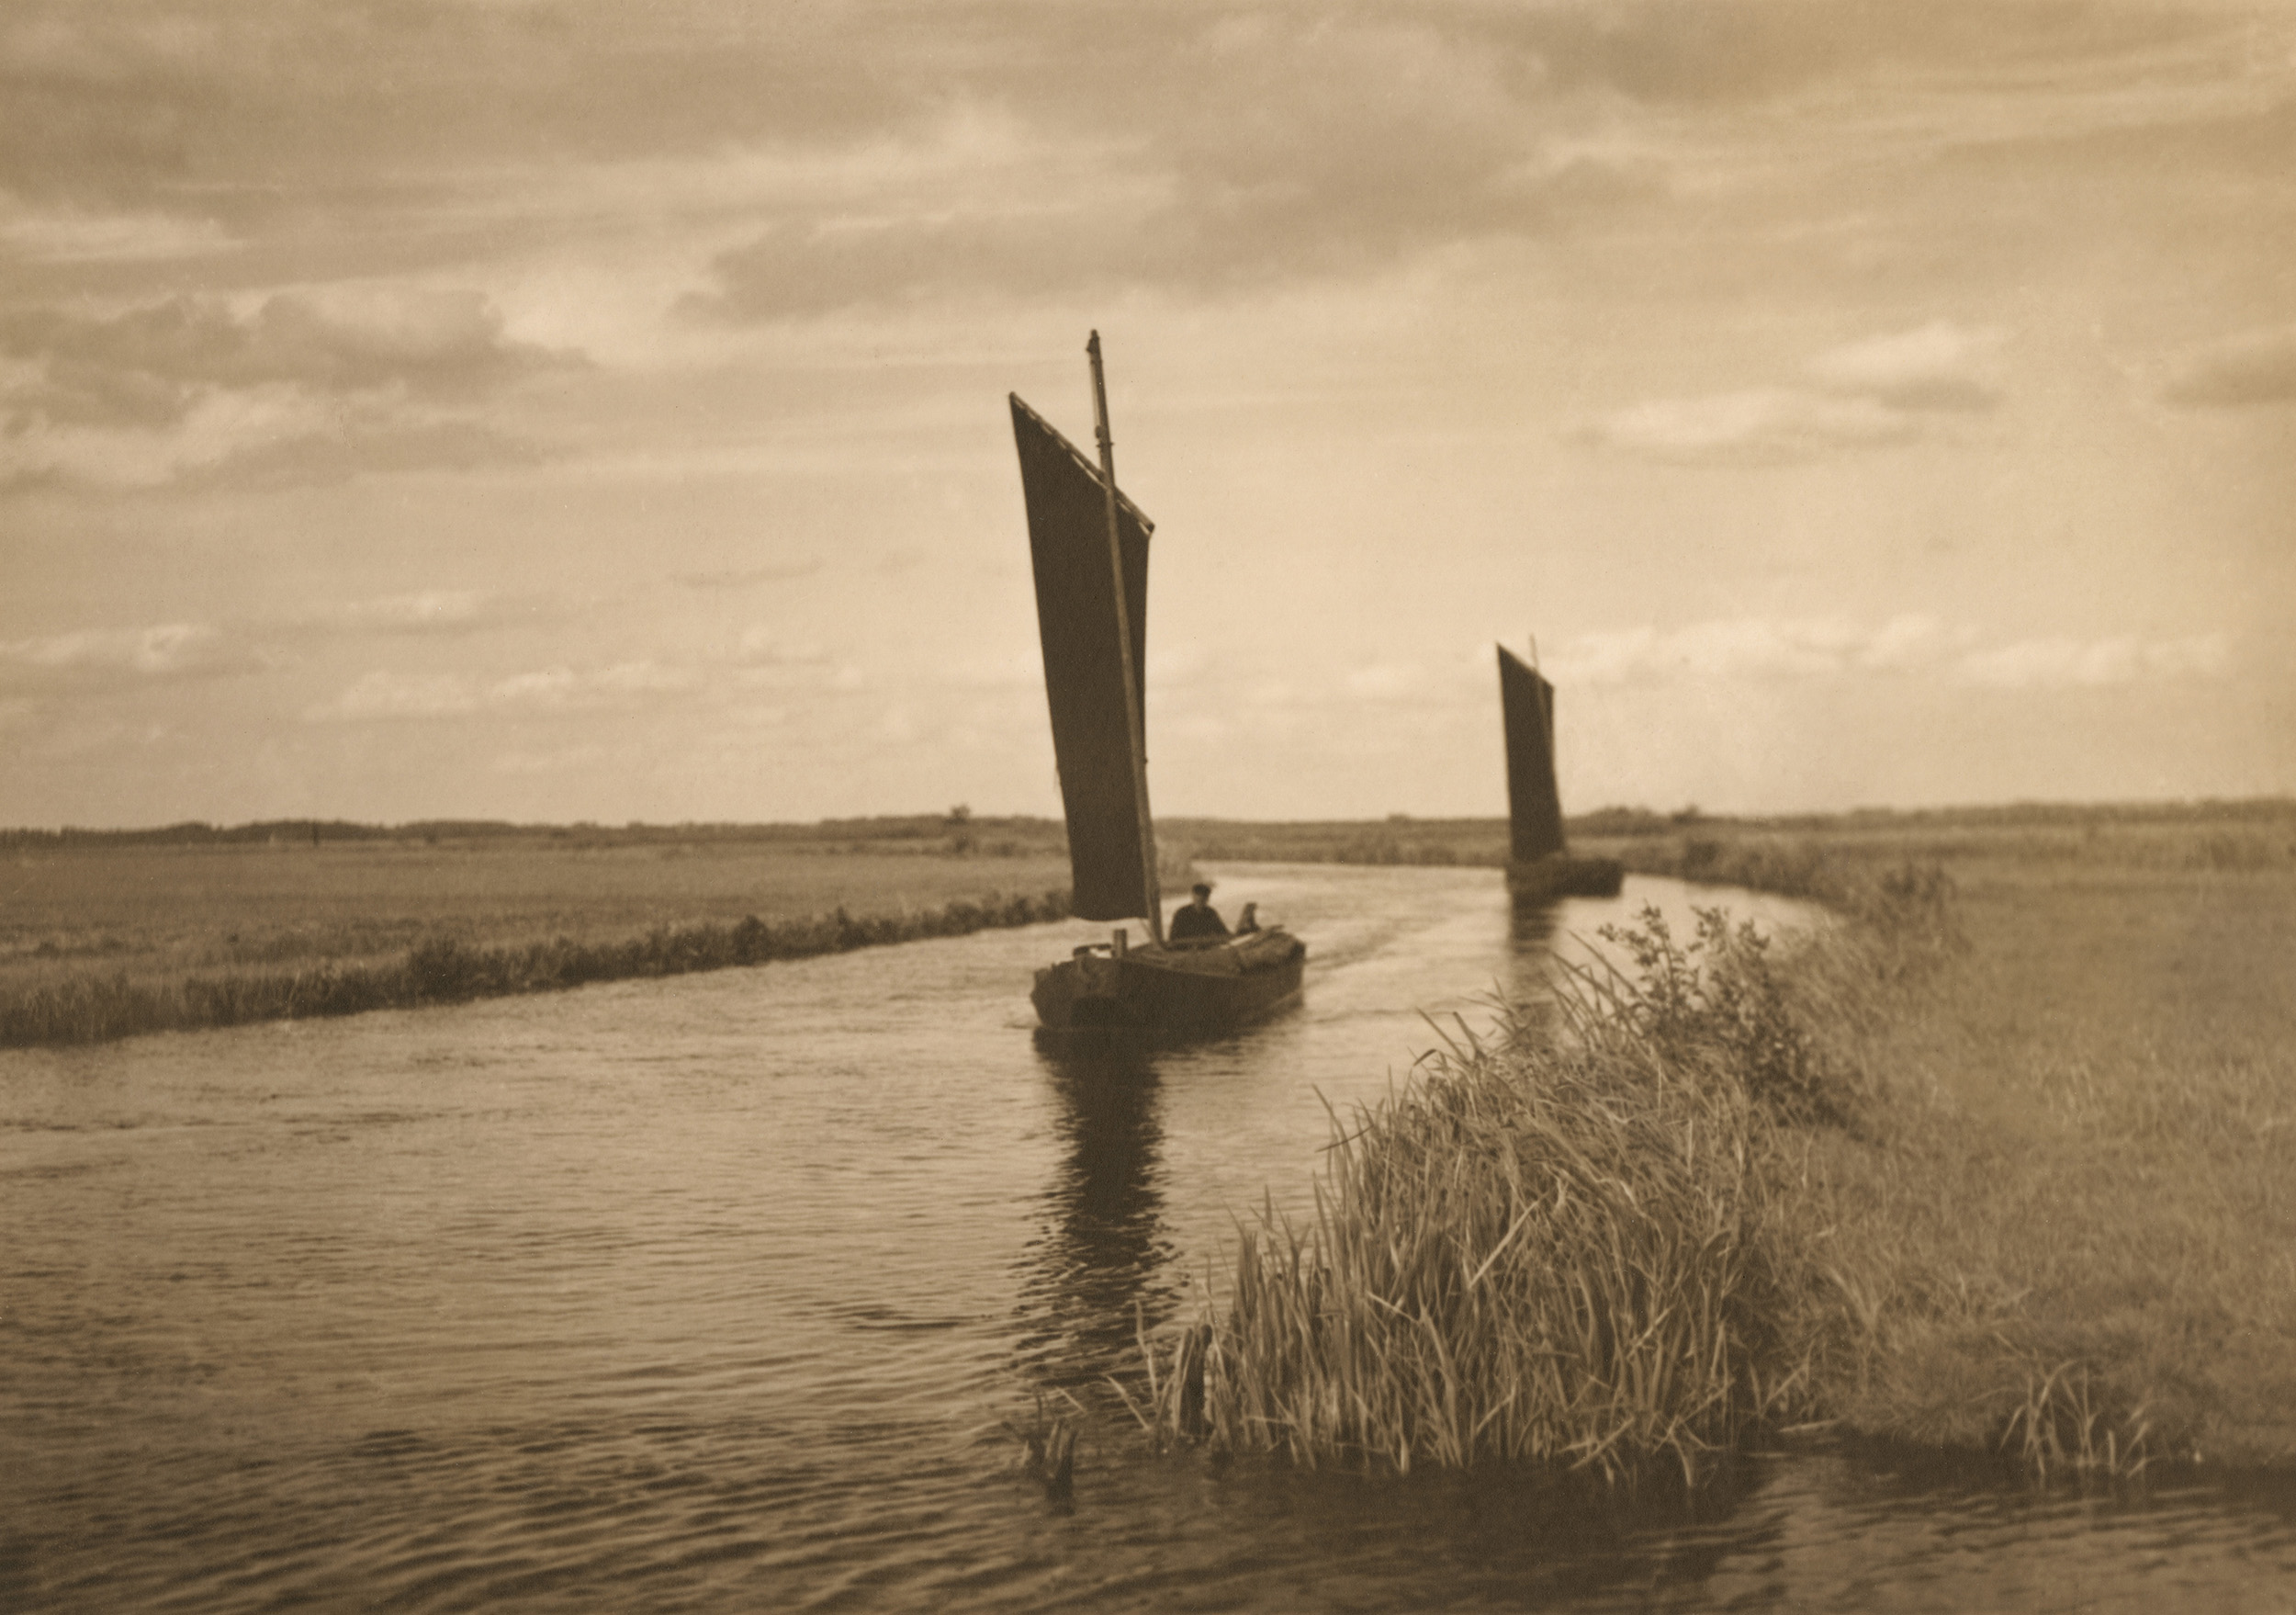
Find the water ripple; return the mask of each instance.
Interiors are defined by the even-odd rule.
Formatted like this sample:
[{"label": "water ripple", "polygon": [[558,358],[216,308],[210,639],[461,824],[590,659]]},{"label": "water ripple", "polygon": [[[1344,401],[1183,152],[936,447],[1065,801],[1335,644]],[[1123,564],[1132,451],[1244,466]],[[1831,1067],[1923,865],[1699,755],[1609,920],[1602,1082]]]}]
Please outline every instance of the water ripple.
[{"label": "water ripple", "polygon": [[[1592,1508],[1514,1477],[1360,1479],[1147,1453],[1105,1388],[1134,1341],[1218,1277],[1234,1214],[1262,1203],[1303,1210],[1332,1105],[1376,1099],[1432,1039],[1417,1011],[1475,1013],[1483,996],[1539,990],[1546,938],[1584,934],[1663,887],[1521,918],[1491,871],[1223,870],[1222,894],[1287,918],[1314,946],[1303,1003],[1238,1038],[1117,1061],[1038,1046],[1024,998],[1033,966],[1065,954],[1081,928],[1048,927],[543,998],[0,1058],[0,1607],[52,1610],[459,1609],[1862,1609],[2288,1608],[2296,1516],[2288,1496],[2207,1485],[2104,1499],[2027,1494],[1813,1449],[1756,1461],[1696,1509]],[[1023,1472],[1017,1432],[1039,1409],[1084,1416],[1073,1503],[1053,1501]]]}]

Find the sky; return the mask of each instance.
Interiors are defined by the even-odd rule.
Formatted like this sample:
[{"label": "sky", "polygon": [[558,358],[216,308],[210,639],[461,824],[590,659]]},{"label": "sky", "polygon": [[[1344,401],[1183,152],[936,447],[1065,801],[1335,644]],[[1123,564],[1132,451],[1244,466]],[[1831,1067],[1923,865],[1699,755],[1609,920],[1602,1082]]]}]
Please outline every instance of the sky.
[{"label": "sky", "polygon": [[670,0],[13,0],[0,14],[0,824],[112,826],[258,819],[775,820],[942,810],[1058,814],[1007,391],[1089,446],[1088,331],[1103,334],[1120,482],[1155,522],[1146,660],[1151,792],[1158,812],[1267,819],[1503,813],[1494,640],[1530,651],[1556,682],[1564,804],[1754,813],[1972,803],[2241,797],[2296,790],[2296,15],[2282,0],[1457,0],[1274,5]]}]

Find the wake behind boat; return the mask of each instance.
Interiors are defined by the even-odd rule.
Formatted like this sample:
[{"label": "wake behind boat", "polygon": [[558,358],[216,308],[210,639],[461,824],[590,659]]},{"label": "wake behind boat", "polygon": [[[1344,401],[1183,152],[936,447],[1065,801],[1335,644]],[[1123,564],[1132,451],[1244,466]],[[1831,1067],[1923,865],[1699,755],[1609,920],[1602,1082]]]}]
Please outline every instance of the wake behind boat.
[{"label": "wake behind boat", "polygon": [[1145,771],[1142,662],[1150,520],[1117,489],[1097,332],[1088,342],[1099,457],[1097,468],[1016,394],[1010,400],[1028,517],[1047,694],[1071,853],[1074,914],[1086,920],[1145,919],[1150,940],[1133,947],[1125,929],[1037,973],[1031,1001],[1047,1029],[1121,1028],[1187,1033],[1217,1033],[1267,1013],[1299,992],[1306,946],[1278,925],[1240,936],[1166,941]]},{"label": "wake behind boat", "polygon": [[1507,878],[1512,896],[1525,902],[1563,896],[1609,897],[1617,894],[1623,883],[1623,864],[1614,858],[1575,856],[1567,852],[1555,761],[1554,686],[1544,675],[1500,645],[1498,654],[1510,803],[1510,857]]}]

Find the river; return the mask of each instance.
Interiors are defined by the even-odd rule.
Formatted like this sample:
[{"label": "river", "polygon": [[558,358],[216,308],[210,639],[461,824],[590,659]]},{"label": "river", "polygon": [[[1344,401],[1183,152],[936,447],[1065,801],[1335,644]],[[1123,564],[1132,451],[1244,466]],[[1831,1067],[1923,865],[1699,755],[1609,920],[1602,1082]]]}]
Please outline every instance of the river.
[{"label": "river", "polygon": [[[1368,1478],[1148,1452],[1097,1387],[1125,1363],[1136,1324],[1185,1316],[1251,1207],[1306,1207],[1330,1116],[1401,1079],[1440,1021],[1548,980],[1549,952],[1655,901],[1686,932],[1694,901],[1779,924],[1792,906],[1635,877],[1616,901],[1573,900],[1526,922],[1492,871],[1236,865],[1218,872],[1226,910],[1253,899],[1311,943],[1303,1002],[1243,1036],[1109,1065],[1039,1047],[1026,988],[1087,928],[1060,925],[467,1006],[0,1056],[0,1610],[535,1609],[1664,1610],[2296,1609],[2296,1491],[2182,1482],[2084,1496],[1806,1446],[1757,1453],[1694,1508],[1576,1506],[1509,1476]],[[1008,1421],[1067,1390],[1091,1404],[1071,1503],[1054,1503],[1021,1474]]]}]

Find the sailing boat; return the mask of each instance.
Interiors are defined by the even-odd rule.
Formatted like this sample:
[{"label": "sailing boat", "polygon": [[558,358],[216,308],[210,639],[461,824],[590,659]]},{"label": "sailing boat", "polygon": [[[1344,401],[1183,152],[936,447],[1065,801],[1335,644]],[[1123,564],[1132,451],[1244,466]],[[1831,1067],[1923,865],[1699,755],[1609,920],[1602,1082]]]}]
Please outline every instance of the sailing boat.
[{"label": "sailing boat", "polygon": [[1567,852],[1554,758],[1554,686],[1534,665],[1526,664],[1502,645],[1497,649],[1507,762],[1511,830],[1508,884],[1514,898],[1526,901],[1559,896],[1614,896],[1621,889],[1624,868],[1617,859],[1574,856]]},{"label": "sailing boat", "polygon": [[1265,1014],[1298,993],[1306,947],[1278,925],[1236,937],[1171,940],[1165,938],[1153,821],[1148,808],[1142,679],[1148,543],[1154,524],[1117,489],[1097,332],[1088,342],[1099,459],[1097,468],[1015,393],[1010,401],[1027,511],[1050,714],[1071,851],[1074,913],[1084,920],[1146,919],[1149,940],[1133,947],[1125,928],[1037,973],[1031,998],[1043,1026],[1056,1031],[1094,1026],[1188,1033],[1218,1032]]}]

